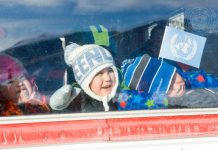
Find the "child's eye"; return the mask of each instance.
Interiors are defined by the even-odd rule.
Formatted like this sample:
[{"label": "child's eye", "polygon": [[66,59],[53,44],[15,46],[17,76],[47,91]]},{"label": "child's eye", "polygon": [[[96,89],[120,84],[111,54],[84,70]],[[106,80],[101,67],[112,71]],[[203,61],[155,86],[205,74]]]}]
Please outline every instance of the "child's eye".
[{"label": "child's eye", "polygon": [[95,75],[98,76],[103,74],[103,72],[99,72]]},{"label": "child's eye", "polygon": [[99,76],[105,73],[113,73],[113,69],[112,68],[108,68],[106,69],[101,71],[96,74],[96,76]]},{"label": "child's eye", "polygon": [[109,69],[108,70],[109,73],[113,72],[113,69],[111,68]]}]

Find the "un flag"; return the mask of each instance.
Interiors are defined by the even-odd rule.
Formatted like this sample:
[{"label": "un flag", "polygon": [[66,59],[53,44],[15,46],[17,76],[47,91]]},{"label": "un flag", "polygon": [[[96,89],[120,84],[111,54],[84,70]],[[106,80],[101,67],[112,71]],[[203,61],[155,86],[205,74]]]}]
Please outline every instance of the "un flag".
[{"label": "un flag", "polygon": [[159,57],[163,58],[168,59],[186,64],[194,67],[199,68],[203,51],[205,45],[206,39],[205,37],[200,36],[183,31],[184,30],[175,29],[171,27],[166,27],[164,34],[163,40],[161,46]]}]

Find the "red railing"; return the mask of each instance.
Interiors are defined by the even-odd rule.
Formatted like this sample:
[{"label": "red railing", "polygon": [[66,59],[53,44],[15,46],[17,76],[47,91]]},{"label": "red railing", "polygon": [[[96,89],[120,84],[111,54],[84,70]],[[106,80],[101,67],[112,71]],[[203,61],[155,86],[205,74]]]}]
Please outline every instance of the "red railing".
[{"label": "red railing", "polygon": [[135,140],[158,139],[179,138],[201,136],[218,136],[218,114],[209,114],[205,115],[199,115],[177,116],[144,117],[132,118],[120,118],[104,119],[82,120],[63,121],[41,122],[24,123],[4,124],[0,124],[0,147],[20,146],[50,144],[67,143],[78,142],[101,141],[112,141]]}]

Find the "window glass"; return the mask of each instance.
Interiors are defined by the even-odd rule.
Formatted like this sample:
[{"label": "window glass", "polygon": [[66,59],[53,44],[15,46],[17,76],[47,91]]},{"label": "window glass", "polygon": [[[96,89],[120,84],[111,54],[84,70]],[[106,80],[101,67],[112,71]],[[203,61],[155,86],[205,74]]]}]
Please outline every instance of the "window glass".
[{"label": "window glass", "polygon": [[[138,110],[178,108],[190,108],[217,107],[218,85],[218,69],[217,65],[218,47],[218,9],[216,0],[204,1],[176,1],[172,0],[165,2],[158,0],[153,1],[133,0],[107,0],[103,1],[91,0],[67,0],[63,1],[55,0],[34,0],[28,1],[2,0],[0,4],[0,94],[1,116],[58,113],[87,112],[105,111]],[[183,54],[179,53],[180,57],[188,55],[188,50],[192,50],[193,55],[199,55],[199,67],[189,65],[168,59],[159,57],[160,49],[164,42],[163,37],[167,27],[195,35],[205,39],[205,44],[198,39],[194,42],[191,38],[178,39],[179,35],[174,38],[174,47],[183,50]],[[79,47],[88,44],[95,44],[94,50],[80,55],[84,49],[91,47]],[[67,48],[70,44],[81,51],[67,52]],[[107,83],[102,83],[105,76],[111,80]],[[199,43],[203,48],[202,59],[200,53]],[[165,92],[155,92],[161,89]],[[94,76],[98,85],[93,81]]]}]

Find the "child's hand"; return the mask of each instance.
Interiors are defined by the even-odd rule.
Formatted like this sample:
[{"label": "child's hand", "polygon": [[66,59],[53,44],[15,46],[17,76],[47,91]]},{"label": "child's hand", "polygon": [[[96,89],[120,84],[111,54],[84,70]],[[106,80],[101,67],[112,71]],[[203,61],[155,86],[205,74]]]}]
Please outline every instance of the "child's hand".
[{"label": "child's hand", "polygon": [[23,81],[19,83],[22,85],[22,89],[20,93],[19,102],[19,103],[23,103],[29,101],[30,97],[31,93],[32,95],[33,90],[31,85],[29,81],[27,80],[23,80]]},{"label": "child's hand", "polygon": [[185,83],[181,76],[180,76],[177,72],[174,76],[172,81],[171,84],[170,88],[167,94],[169,97],[179,97],[183,95],[185,91]]}]

